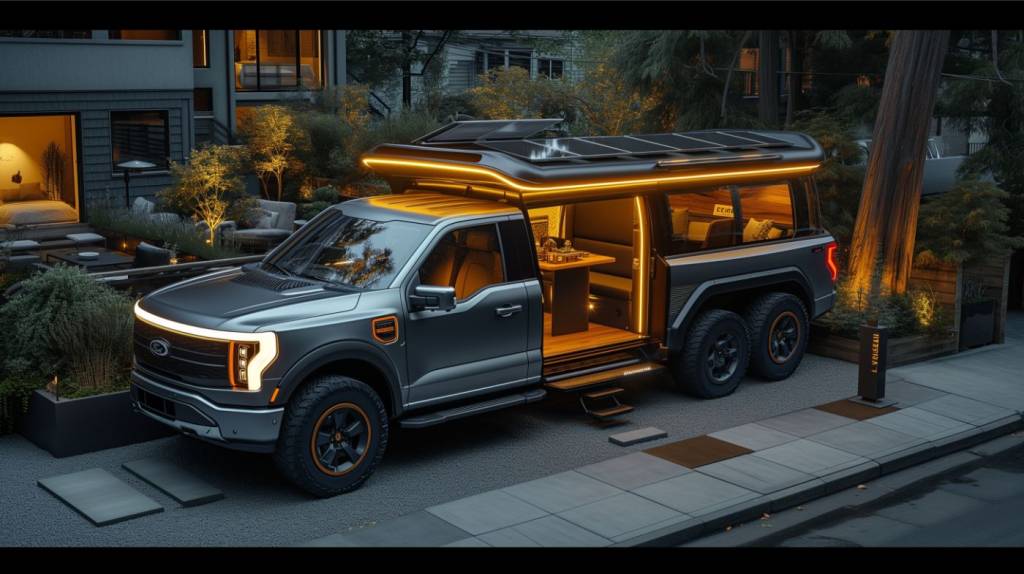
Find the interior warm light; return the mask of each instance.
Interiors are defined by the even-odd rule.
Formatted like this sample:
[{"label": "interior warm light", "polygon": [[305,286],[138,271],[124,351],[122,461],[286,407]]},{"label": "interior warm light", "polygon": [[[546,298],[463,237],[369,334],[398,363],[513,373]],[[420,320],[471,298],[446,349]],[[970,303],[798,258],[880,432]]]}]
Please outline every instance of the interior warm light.
[{"label": "interior warm light", "polygon": [[819,163],[769,168],[756,168],[740,170],[731,170],[630,179],[602,181],[598,180],[584,183],[549,185],[524,184],[516,181],[495,170],[483,167],[419,160],[393,159],[381,157],[364,157],[361,163],[368,168],[373,169],[377,166],[390,166],[447,172],[451,174],[469,174],[483,176],[501,183],[519,192],[526,192],[537,195],[584,189],[612,189],[634,187],[653,184],[708,180],[749,176],[810,172],[818,167]]},{"label": "interior warm light", "polygon": [[245,372],[245,387],[240,386],[241,390],[260,391],[263,372],[271,365],[278,355],[277,336],[272,332],[249,333],[222,331],[188,325],[157,316],[141,308],[139,300],[134,305],[134,314],[137,319],[156,327],[191,337],[231,343],[229,356],[230,380],[241,385],[243,381],[235,381],[234,368],[234,356],[237,342],[257,343],[255,354],[249,357]]},{"label": "interior warm light", "polygon": [[646,333],[647,307],[647,299],[646,295],[648,280],[647,263],[648,259],[645,214],[643,199],[639,196],[635,196],[636,215],[639,227],[639,244],[638,248],[639,260],[638,271],[639,276],[637,298],[637,308],[635,322],[635,331],[641,335]]}]

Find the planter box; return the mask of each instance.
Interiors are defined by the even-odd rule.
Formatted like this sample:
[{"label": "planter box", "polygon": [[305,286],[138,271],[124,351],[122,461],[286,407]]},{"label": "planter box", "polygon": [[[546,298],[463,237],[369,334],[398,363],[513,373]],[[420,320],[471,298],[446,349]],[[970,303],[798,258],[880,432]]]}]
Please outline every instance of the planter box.
[{"label": "planter box", "polygon": [[56,457],[64,457],[147,441],[174,435],[176,431],[133,411],[130,402],[129,390],[75,399],[57,399],[49,392],[36,390],[30,398],[28,412],[21,415],[18,422],[18,432]]},{"label": "planter box", "polygon": [[[930,338],[926,335],[913,335],[904,337],[889,339],[887,367],[895,367],[956,353],[958,349],[956,339],[952,338],[938,340]],[[808,352],[853,363],[859,362],[859,341],[855,338],[845,337],[831,333],[825,328],[812,323],[811,337],[808,343]]]},{"label": "planter box", "polygon": [[975,303],[962,303],[962,313],[960,329],[960,348],[965,349],[994,343],[995,337],[995,301],[982,301]]}]

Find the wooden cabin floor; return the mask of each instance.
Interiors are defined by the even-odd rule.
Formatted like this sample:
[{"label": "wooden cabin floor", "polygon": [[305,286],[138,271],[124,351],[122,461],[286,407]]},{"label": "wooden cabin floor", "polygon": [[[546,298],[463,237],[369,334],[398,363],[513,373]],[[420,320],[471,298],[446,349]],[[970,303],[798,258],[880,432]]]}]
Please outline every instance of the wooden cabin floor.
[{"label": "wooden cabin floor", "polygon": [[596,323],[589,323],[587,331],[556,336],[551,336],[551,313],[544,313],[544,325],[543,356],[547,357],[559,355],[577,351],[643,339],[644,335]]}]

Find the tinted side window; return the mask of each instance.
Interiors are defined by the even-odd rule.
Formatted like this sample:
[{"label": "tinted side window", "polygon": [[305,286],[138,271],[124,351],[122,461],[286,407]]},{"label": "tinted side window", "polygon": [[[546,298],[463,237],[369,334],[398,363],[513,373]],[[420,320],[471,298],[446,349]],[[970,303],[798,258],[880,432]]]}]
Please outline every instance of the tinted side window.
[{"label": "tinted side window", "polygon": [[495,224],[490,224],[456,230],[449,233],[436,245],[419,270],[420,284],[455,287],[457,300],[466,299],[487,286],[505,282],[504,267]]},{"label": "tinted side window", "polygon": [[535,269],[531,247],[524,220],[514,220],[499,223],[499,227],[505,259],[505,265],[509,281],[527,280],[535,278]]},{"label": "tinted side window", "polygon": [[671,192],[667,194],[672,233],[670,245],[670,254],[684,253],[733,245],[736,241],[737,232],[732,191],[727,186],[704,191]]},{"label": "tinted side window", "polygon": [[752,243],[793,237],[795,233],[792,196],[789,182],[780,183],[737,186],[741,217],[739,222],[742,230],[741,243]]}]

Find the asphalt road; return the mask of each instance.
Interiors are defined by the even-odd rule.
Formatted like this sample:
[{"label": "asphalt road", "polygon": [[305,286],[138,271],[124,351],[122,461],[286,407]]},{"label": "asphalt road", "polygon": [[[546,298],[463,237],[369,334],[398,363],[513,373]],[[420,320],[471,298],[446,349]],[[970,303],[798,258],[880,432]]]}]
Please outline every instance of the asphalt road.
[{"label": "asphalt road", "polygon": [[989,460],[982,466],[939,481],[921,485],[894,499],[884,501],[858,512],[835,518],[826,523],[798,531],[774,545],[788,547],[922,547],[1017,547],[1024,546],[1024,446]]},{"label": "asphalt road", "polygon": [[[691,398],[674,391],[666,378],[628,384],[626,402],[638,408],[628,416],[629,424],[604,430],[591,423],[574,400],[564,396],[421,430],[394,430],[386,457],[374,476],[358,491],[326,500],[312,499],[280,479],[267,456],[233,452],[181,436],[57,460],[16,434],[0,438],[0,546],[262,545],[269,546],[291,545],[379,522],[444,502],[612,458],[657,444],[712,432],[855,395],[857,366],[809,354],[798,371],[788,380],[770,383],[747,379],[734,395],[709,402]],[[96,467],[104,468],[163,505],[165,512],[97,528],[35,484],[38,479]],[[121,468],[121,463],[147,457],[163,457],[174,461],[226,492],[226,499],[187,509]],[[609,433],[654,426],[670,433],[664,441],[623,448],[607,442]]]}]

